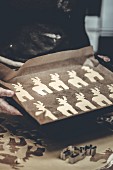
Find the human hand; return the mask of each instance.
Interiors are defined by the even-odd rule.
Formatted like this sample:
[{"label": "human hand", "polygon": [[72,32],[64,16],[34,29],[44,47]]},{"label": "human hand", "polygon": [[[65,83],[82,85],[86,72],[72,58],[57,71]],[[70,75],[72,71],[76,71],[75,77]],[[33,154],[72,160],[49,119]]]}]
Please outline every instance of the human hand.
[{"label": "human hand", "polygon": [[110,58],[107,56],[101,55],[97,55],[98,57],[102,59],[102,60],[106,62],[110,62]]},{"label": "human hand", "polygon": [[6,113],[12,115],[21,115],[22,117],[22,114],[15,108],[7,103],[4,99],[4,97],[13,97],[14,96],[14,92],[10,90],[5,89],[1,87],[0,88],[0,112],[2,113]]}]

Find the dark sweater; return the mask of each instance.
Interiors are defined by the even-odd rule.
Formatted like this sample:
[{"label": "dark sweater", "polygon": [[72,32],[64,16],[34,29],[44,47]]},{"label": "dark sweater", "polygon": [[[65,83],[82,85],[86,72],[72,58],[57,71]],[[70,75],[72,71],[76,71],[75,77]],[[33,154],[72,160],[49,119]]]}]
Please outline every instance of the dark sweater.
[{"label": "dark sweater", "polygon": [[87,46],[89,45],[89,41],[87,35],[86,35],[84,19],[85,19],[86,11],[88,0],[30,0],[9,0],[11,1],[4,0],[0,0],[0,20],[1,24],[0,29],[0,55],[4,56],[11,59],[22,61],[24,61],[30,58],[41,55],[55,52],[65,50],[76,49]]}]

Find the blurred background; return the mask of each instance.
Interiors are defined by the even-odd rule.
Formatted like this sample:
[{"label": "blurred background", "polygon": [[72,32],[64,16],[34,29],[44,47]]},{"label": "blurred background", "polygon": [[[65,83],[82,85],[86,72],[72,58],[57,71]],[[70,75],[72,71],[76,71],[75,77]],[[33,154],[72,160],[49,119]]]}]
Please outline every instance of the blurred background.
[{"label": "blurred background", "polygon": [[94,51],[100,54],[108,55],[111,58],[113,58],[113,17],[113,0],[95,0],[90,2],[87,10],[86,23],[86,29],[90,39],[91,45],[93,45],[94,49]]}]

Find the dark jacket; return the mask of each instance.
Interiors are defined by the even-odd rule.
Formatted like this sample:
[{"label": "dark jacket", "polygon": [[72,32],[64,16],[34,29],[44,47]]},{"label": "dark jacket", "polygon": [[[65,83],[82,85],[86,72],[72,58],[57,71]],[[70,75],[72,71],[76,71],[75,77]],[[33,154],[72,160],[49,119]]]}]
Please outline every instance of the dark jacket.
[{"label": "dark jacket", "polygon": [[1,24],[0,29],[0,55],[16,60],[24,61],[30,58],[41,55],[59,51],[66,50],[81,48],[89,45],[89,41],[87,35],[86,35],[84,19],[86,14],[86,9],[88,0],[11,0],[9,1],[5,0],[1,0],[0,3],[0,14],[1,12],[0,19]]}]

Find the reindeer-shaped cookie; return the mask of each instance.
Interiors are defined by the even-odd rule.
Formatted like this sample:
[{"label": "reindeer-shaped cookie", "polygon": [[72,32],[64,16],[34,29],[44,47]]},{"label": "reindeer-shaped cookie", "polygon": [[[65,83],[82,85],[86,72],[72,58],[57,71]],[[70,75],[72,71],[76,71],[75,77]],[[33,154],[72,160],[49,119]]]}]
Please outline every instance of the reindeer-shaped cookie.
[{"label": "reindeer-shaped cookie", "polygon": [[88,78],[91,82],[96,82],[95,78],[98,78],[100,80],[104,80],[104,78],[97,72],[91,68],[87,66],[83,66],[82,69],[88,72],[83,75]]},{"label": "reindeer-shaped cookie", "polygon": [[64,82],[59,79],[59,75],[56,73],[54,74],[50,74],[51,78],[52,81],[53,79],[53,82],[50,82],[49,85],[51,87],[58,91],[62,91],[64,88],[66,90],[70,88],[68,86],[64,84]]},{"label": "reindeer-shaped cookie", "polygon": [[16,84],[12,84],[16,90],[16,96],[17,96],[19,101],[23,102],[28,101],[24,98],[27,98],[29,100],[33,100],[34,98],[25,90],[23,88],[22,84],[18,83]]},{"label": "reindeer-shaped cookie", "polygon": [[[58,98],[56,99],[60,102],[58,103],[62,106],[60,106],[56,109],[61,112],[63,115],[67,116],[67,117],[72,115],[73,114],[77,114],[78,113],[71,105],[67,103],[67,99],[64,95],[62,100],[62,98]],[[72,114],[71,115],[71,113],[72,113]]]},{"label": "reindeer-shaped cookie", "polygon": [[34,85],[37,85],[33,87],[32,90],[43,96],[46,95],[48,94],[46,93],[50,93],[50,94],[54,92],[45,85],[46,84],[41,83],[41,80],[37,77],[33,78],[30,79],[34,82]]},{"label": "reindeer-shaped cookie", "polygon": [[102,106],[106,106],[106,104],[107,104],[111,105],[112,103],[109,99],[105,98],[107,97],[105,96],[102,94],[101,94],[99,89],[95,87],[94,89],[91,89],[92,92],[95,97],[92,98],[92,101],[96,102],[98,105]]},{"label": "reindeer-shaped cookie", "polygon": [[48,109],[46,109],[42,102],[38,101],[36,101],[38,102],[33,104],[37,106],[35,107],[39,109],[38,110],[35,114],[35,116],[38,116],[42,114],[46,117],[47,117],[53,120],[57,120],[58,118],[51,113]]},{"label": "reindeer-shaped cookie", "polygon": [[92,109],[96,109],[96,107],[90,102],[86,99],[85,98],[84,94],[82,93],[75,93],[76,97],[77,97],[77,101],[81,101],[79,102],[77,102],[75,106],[76,106],[82,110],[83,111],[89,111],[88,107],[89,108]]},{"label": "reindeer-shaped cookie", "polygon": [[87,85],[89,84],[84,81],[79,77],[78,77],[76,72],[72,70],[73,71],[67,71],[69,76],[71,79],[68,80],[68,84],[69,83],[78,88],[82,87],[83,86],[89,86]]},{"label": "reindeer-shaped cookie", "polygon": [[107,85],[107,86],[111,93],[109,96],[111,98],[113,98],[113,84],[109,85]]}]

